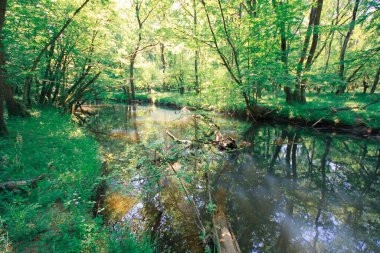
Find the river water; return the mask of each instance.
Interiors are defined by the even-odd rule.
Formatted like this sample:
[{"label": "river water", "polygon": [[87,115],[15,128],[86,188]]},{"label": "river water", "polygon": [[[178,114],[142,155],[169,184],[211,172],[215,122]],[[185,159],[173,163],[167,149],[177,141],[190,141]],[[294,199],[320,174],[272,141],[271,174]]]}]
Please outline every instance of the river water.
[{"label": "river water", "polygon": [[[97,108],[99,113],[92,124],[92,128],[96,133],[107,167],[106,175],[108,184],[103,213],[115,229],[126,224],[135,234],[153,237],[158,252],[204,252],[202,242],[208,235],[200,236],[200,226],[193,203],[198,210],[201,222],[207,233],[213,229],[212,214],[219,213],[226,217],[229,230],[236,240],[242,252],[380,252],[380,142],[375,139],[365,139],[347,135],[319,133],[311,129],[296,128],[284,125],[255,125],[220,114],[209,113],[205,124],[200,117],[198,124],[187,110],[182,111],[150,105],[110,105]],[[216,126],[211,124],[208,117],[218,126],[221,134],[236,139],[239,149],[232,152],[219,151],[210,144],[195,148],[176,143],[167,135],[166,130],[179,139],[194,140]],[[181,180],[175,175],[170,167],[159,162],[162,157],[168,157]],[[185,185],[186,191],[181,187],[181,182]]]}]

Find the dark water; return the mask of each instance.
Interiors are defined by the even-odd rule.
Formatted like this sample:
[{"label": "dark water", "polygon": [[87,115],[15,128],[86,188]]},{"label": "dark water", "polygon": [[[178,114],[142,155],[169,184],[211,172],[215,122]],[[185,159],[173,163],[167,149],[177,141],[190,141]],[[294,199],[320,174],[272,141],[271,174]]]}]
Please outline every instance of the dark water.
[{"label": "dark water", "polygon": [[[380,252],[380,144],[378,140],[363,139],[347,135],[322,134],[309,129],[298,129],[286,126],[253,126],[245,122],[215,114],[211,114],[223,135],[236,139],[238,144],[245,147],[235,152],[220,152],[214,149],[197,155],[206,159],[206,165],[209,170],[209,184],[217,206],[223,206],[223,211],[238,242],[241,252]],[[164,177],[170,170],[160,170],[146,164],[158,155],[153,149],[168,153],[173,149],[173,142],[164,131],[168,130],[180,139],[191,139],[194,134],[193,120],[179,111],[151,106],[133,106],[114,105],[99,108],[99,114],[93,125],[107,161],[110,179],[105,212],[112,224],[128,224],[137,233],[145,232],[156,239],[159,252],[203,252],[194,210],[173,176]],[[205,227],[211,227],[210,209],[204,170],[188,165],[178,170],[200,212]]]}]

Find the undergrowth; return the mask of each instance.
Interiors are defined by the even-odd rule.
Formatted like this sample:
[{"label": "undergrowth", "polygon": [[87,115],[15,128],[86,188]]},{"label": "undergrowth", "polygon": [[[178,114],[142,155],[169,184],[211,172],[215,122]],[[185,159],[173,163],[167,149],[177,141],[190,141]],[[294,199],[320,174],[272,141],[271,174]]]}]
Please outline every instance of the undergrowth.
[{"label": "undergrowth", "polygon": [[11,135],[0,139],[0,182],[6,182],[32,179],[44,174],[46,177],[38,183],[36,187],[25,187],[14,190],[0,190],[0,252],[126,252],[149,252],[149,244],[145,242],[139,242],[132,236],[126,233],[112,231],[105,226],[101,216],[93,218],[91,212],[94,203],[92,199],[95,188],[99,182],[99,177],[101,173],[101,165],[98,153],[98,144],[92,137],[87,135],[83,129],[78,127],[71,121],[69,116],[59,114],[55,109],[45,109],[31,113],[32,117],[25,119],[12,119],[7,122]]}]

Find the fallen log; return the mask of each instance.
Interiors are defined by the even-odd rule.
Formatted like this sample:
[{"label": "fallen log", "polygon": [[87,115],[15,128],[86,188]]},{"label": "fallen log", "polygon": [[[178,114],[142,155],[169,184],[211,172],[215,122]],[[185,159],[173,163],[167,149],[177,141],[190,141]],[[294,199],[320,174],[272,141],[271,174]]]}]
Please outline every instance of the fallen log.
[{"label": "fallen log", "polygon": [[231,226],[227,218],[225,213],[226,205],[226,198],[227,196],[225,190],[217,190],[215,194],[215,200],[217,205],[217,209],[214,216],[213,221],[215,229],[216,228],[218,235],[220,246],[220,253],[240,253],[241,251],[239,245],[235,236],[232,231]]},{"label": "fallen log", "polygon": [[35,188],[36,187],[38,182],[43,180],[46,176],[45,174],[44,174],[29,180],[11,181],[0,183],[0,191],[2,191],[6,190],[10,191],[26,187],[33,188]]}]

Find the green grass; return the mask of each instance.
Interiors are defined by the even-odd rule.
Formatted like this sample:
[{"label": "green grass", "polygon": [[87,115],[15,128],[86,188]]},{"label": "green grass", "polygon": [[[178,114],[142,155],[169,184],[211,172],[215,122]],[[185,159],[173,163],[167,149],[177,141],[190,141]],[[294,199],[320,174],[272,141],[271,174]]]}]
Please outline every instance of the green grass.
[{"label": "green grass", "polygon": [[[274,111],[270,114],[274,118],[281,118],[287,120],[302,120],[312,124],[321,119],[326,123],[338,126],[353,126],[358,124],[362,124],[368,127],[380,129],[380,103],[374,104],[369,106],[365,109],[360,109],[344,110],[333,113],[330,109],[324,110],[322,109],[330,106],[335,108],[344,107],[361,107],[375,101],[380,100],[380,94],[376,94],[372,95],[359,93],[350,93],[338,96],[334,94],[323,94],[319,96],[315,93],[307,95],[307,104],[302,104],[290,105],[286,104],[284,96],[281,91],[278,95],[265,96],[258,100],[258,104]],[[245,108],[245,104],[241,95],[237,93],[230,93],[223,90],[204,91],[201,96],[197,95],[193,92],[185,93],[183,96],[178,93],[140,93],[139,96],[144,100],[149,100],[159,104],[168,104],[193,107],[198,109],[244,113]]]},{"label": "green grass", "polygon": [[18,191],[0,191],[0,251],[27,252],[107,252],[111,249],[115,252],[122,252],[121,245],[138,252],[146,252],[146,245],[142,245],[131,236],[126,237],[123,244],[112,240],[116,238],[108,228],[104,227],[101,217],[93,218],[90,212],[95,202],[91,201],[95,188],[99,182],[99,177],[101,169],[97,142],[82,129],[76,126],[67,115],[60,115],[55,109],[45,109],[31,113],[32,117],[25,119],[13,119],[7,121],[10,135],[4,138],[0,138],[0,182],[28,180],[46,173],[46,177],[34,188],[25,188]]},{"label": "green grass", "polygon": [[[285,118],[291,119],[291,118],[304,120],[308,122],[313,123],[321,119],[325,121],[338,126],[341,125],[353,126],[362,124],[368,127],[379,129],[380,127],[380,103],[369,105],[366,109],[360,108],[372,102],[380,100],[380,95],[376,94],[372,95],[359,93],[353,94],[336,95],[331,93],[322,95],[312,94],[307,95],[307,104],[289,105],[285,103],[285,98],[276,99],[272,97],[270,98],[265,98],[259,103],[268,108],[276,109],[275,116]],[[325,110],[326,107],[340,108],[347,107],[359,107],[358,109],[344,110],[333,112],[329,109]]]},{"label": "green grass", "polygon": [[[114,93],[107,93],[107,95],[105,97],[106,100],[123,101],[127,101],[128,99],[128,98],[125,93],[126,92],[116,92]],[[147,101],[149,98],[147,94],[145,93],[138,93],[135,95],[136,99],[136,100],[145,101]]]}]

